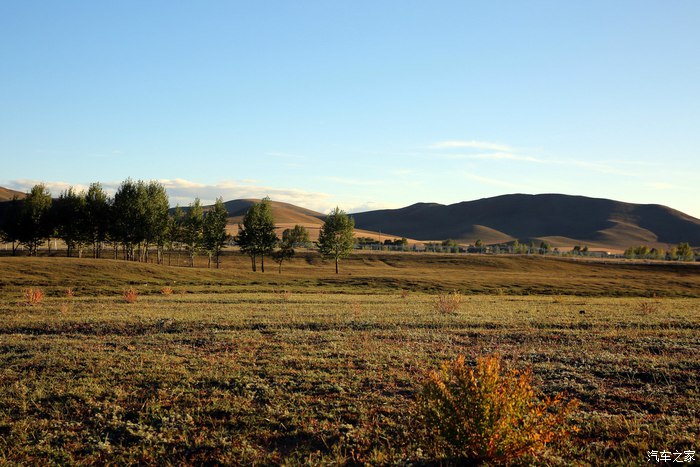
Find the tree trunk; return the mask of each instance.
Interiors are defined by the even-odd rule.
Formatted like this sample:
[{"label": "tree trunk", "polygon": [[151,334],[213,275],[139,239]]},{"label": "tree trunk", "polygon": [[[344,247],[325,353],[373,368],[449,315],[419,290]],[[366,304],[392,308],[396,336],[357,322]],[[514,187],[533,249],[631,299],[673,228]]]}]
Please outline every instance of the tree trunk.
[{"label": "tree trunk", "polygon": [[338,258],[336,255],[335,262],[335,266],[336,274],[338,274]]},{"label": "tree trunk", "polygon": [[256,272],[256,258],[254,254],[251,254],[250,257],[251,257],[252,265],[252,271],[255,272]]}]

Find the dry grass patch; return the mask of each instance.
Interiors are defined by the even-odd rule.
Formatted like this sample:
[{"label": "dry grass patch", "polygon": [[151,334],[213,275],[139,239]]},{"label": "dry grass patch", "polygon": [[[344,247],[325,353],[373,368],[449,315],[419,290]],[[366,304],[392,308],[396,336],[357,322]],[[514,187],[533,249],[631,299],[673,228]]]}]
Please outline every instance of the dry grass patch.
[{"label": "dry grass patch", "polygon": [[45,295],[42,289],[36,288],[28,288],[23,291],[25,300],[28,305],[32,306],[40,304],[43,300]]},{"label": "dry grass patch", "polygon": [[137,301],[138,297],[138,292],[135,288],[131,287],[129,288],[124,290],[122,295],[124,300],[128,303],[133,303]]},{"label": "dry grass patch", "polygon": [[463,295],[456,291],[452,291],[454,292],[438,295],[434,304],[436,311],[442,314],[449,314],[456,313],[460,307],[462,303],[463,299]]},{"label": "dry grass patch", "polygon": [[163,295],[171,295],[173,294],[173,290],[172,288],[168,286],[165,286],[161,288],[160,293]]}]

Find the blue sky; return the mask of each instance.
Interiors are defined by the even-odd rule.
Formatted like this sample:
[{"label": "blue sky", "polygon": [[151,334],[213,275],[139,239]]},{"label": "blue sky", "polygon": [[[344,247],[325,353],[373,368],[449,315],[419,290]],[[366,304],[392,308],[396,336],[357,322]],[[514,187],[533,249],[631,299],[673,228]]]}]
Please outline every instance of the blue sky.
[{"label": "blue sky", "polygon": [[57,194],[70,184],[81,188],[96,180],[111,189],[127,178],[163,181],[174,203],[187,204],[197,195],[204,200],[265,196],[326,212],[337,205],[349,211],[404,206],[417,202],[450,203],[509,193],[561,193],[610,198],[628,202],[665,204],[700,218],[700,1],[479,2],[477,1],[296,1],[0,2],[0,185],[23,190],[42,180]]}]

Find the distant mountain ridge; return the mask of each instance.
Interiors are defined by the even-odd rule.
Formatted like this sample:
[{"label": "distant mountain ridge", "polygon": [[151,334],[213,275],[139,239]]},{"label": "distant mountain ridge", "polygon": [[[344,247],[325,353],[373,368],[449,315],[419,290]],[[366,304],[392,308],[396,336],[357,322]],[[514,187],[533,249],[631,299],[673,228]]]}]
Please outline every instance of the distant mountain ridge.
[{"label": "distant mountain ridge", "polygon": [[555,245],[586,244],[598,247],[610,247],[621,248],[638,244],[660,245],[688,242],[692,245],[700,245],[700,220],[676,210],[660,205],[627,203],[606,199],[557,194],[526,195],[522,194],[512,194],[446,205],[431,203],[418,203],[404,208],[373,211],[353,214],[357,228],[380,231],[396,235],[402,235],[425,241],[450,238],[471,243],[479,239],[487,243],[546,240]]},{"label": "distant mountain ridge", "polygon": [[[478,238],[487,244],[513,242],[548,241],[552,246],[563,247],[586,245],[593,248],[616,250],[638,245],[665,247],[685,241],[696,247],[700,245],[700,220],[671,208],[656,204],[635,204],[599,198],[558,194],[527,195],[523,194],[510,194],[447,205],[436,203],[418,203],[403,208],[370,211],[352,214],[356,227],[356,235],[385,239],[403,237],[419,241],[438,241],[450,238],[463,243],[474,243]],[[289,228],[296,224],[304,225],[311,233],[312,239],[316,237],[326,215],[285,202],[270,201],[278,229]],[[234,234],[245,213],[259,199],[236,199],[224,203],[229,215],[229,231]],[[21,198],[26,194],[0,187],[0,217],[2,217],[10,199],[15,195]]]}]

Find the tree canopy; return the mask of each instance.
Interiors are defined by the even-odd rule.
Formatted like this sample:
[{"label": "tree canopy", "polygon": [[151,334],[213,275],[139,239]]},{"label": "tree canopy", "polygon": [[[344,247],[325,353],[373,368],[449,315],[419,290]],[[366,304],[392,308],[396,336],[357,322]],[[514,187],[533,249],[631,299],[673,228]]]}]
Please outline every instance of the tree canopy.
[{"label": "tree canopy", "polygon": [[261,271],[264,272],[264,259],[265,255],[269,255],[273,252],[278,240],[275,230],[275,224],[271,208],[269,197],[265,197],[260,203],[253,204],[246,213],[241,224],[239,224],[239,234],[234,238],[240,247],[242,253],[249,255],[251,259],[252,271],[256,272],[257,268],[256,262],[257,256],[261,256]]},{"label": "tree canopy", "polygon": [[339,259],[347,257],[351,252],[354,246],[354,220],[343,211],[336,207],[326,218],[320,232],[317,244],[321,255],[325,258],[331,258],[335,260],[336,275],[339,271]]}]

